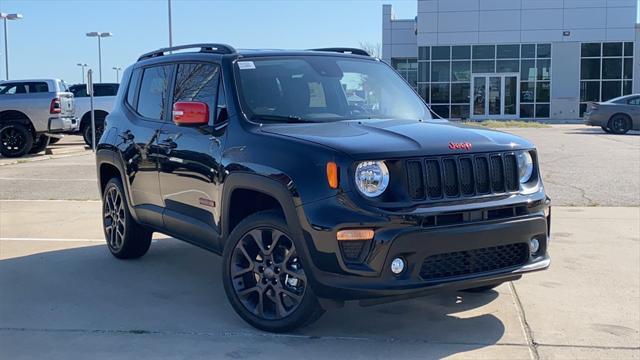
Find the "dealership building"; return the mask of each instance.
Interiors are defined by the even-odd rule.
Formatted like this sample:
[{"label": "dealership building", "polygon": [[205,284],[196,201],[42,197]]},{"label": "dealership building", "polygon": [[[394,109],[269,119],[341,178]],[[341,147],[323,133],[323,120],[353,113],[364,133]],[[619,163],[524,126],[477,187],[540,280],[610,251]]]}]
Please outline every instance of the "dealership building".
[{"label": "dealership building", "polygon": [[640,92],[640,45],[640,28],[636,24],[638,0],[417,0],[417,16],[413,19],[396,19],[391,5],[383,5],[383,28],[382,58],[396,68],[431,106],[433,111],[445,118],[462,119],[576,119],[582,116],[589,101],[604,101],[623,95]]}]

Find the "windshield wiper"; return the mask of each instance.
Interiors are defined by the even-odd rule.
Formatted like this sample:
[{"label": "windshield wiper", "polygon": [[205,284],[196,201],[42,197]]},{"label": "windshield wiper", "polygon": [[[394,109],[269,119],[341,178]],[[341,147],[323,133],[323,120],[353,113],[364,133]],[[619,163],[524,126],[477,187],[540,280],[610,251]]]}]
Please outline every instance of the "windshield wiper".
[{"label": "windshield wiper", "polygon": [[252,120],[265,121],[281,122],[290,123],[303,123],[314,122],[313,120],[309,120],[298,116],[292,115],[276,115],[258,114],[254,114],[251,118]]}]

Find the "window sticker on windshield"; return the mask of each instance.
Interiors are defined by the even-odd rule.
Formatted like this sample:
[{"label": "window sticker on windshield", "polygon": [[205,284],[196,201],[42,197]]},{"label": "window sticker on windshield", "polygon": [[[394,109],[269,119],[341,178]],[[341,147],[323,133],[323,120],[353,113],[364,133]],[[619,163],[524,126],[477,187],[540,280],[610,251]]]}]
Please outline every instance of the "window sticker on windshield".
[{"label": "window sticker on windshield", "polygon": [[256,69],[254,62],[250,61],[242,61],[238,62],[239,69],[243,70],[250,69]]}]

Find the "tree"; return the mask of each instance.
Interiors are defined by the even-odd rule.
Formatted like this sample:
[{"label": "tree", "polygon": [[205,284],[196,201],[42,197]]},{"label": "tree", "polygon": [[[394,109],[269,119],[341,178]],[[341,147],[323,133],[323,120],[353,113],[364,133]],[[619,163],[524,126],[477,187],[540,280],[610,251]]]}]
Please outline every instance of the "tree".
[{"label": "tree", "polygon": [[370,55],[374,57],[381,58],[382,55],[381,50],[381,43],[362,42],[362,40],[359,44],[360,48],[365,51],[369,53]]}]

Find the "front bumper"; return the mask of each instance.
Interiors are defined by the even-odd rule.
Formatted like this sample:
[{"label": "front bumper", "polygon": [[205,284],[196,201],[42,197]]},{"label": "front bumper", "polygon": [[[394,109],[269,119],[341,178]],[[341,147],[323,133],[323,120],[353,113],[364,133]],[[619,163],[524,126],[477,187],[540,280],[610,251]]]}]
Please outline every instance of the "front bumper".
[{"label": "front bumper", "polygon": [[[433,210],[415,215],[387,215],[367,213],[349,206],[337,198],[329,199],[303,206],[306,218],[312,222],[303,225],[309,256],[313,260],[304,267],[312,267],[309,273],[314,291],[319,297],[342,300],[371,299],[385,297],[411,297],[425,295],[436,292],[473,288],[520,278],[523,274],[548,268],[551,262],[546,248],[549,240],[550,215],[545,217],[545,209],[549,206],[546,196],[540,199],[521,203],[517,197],[486,205],[475,204],[475,209],[468,212],[488,211],[496,207],[503,209],[511,206],[521,209],[516,216],[493,220],[471,221],[455,225],[439,226],[425,226],[423,219],[433,215]],[[453,256],[458,265],[481,260],[468,258],[471,252],[502,248],[507,246],[525,247],[526,254],[515,265],[496,268],[487,267],[486,271],[461,272],[439,277],[428,277],[428,269],[431,263],[425,264],[427,258]],[[375,238],[367,244],[366,255],[357,262],[345,261],[335,236],[336,230],[354,227],[370,227],[375,229]],[[405,272],[395,276],[390,269],[391,262],[398,257],[406,262]],[[344,218],[351,212],[352,223],[327,226],[331,218]],[[530,254],[528,244],[533,237],[539,240],[540,248],[536,254]]]},{"label": "front bumper", "polygon": [[79,121],[74,117],[53,117],[48,119],[48,133],[58,133],[77,132],[79,127]]}]

